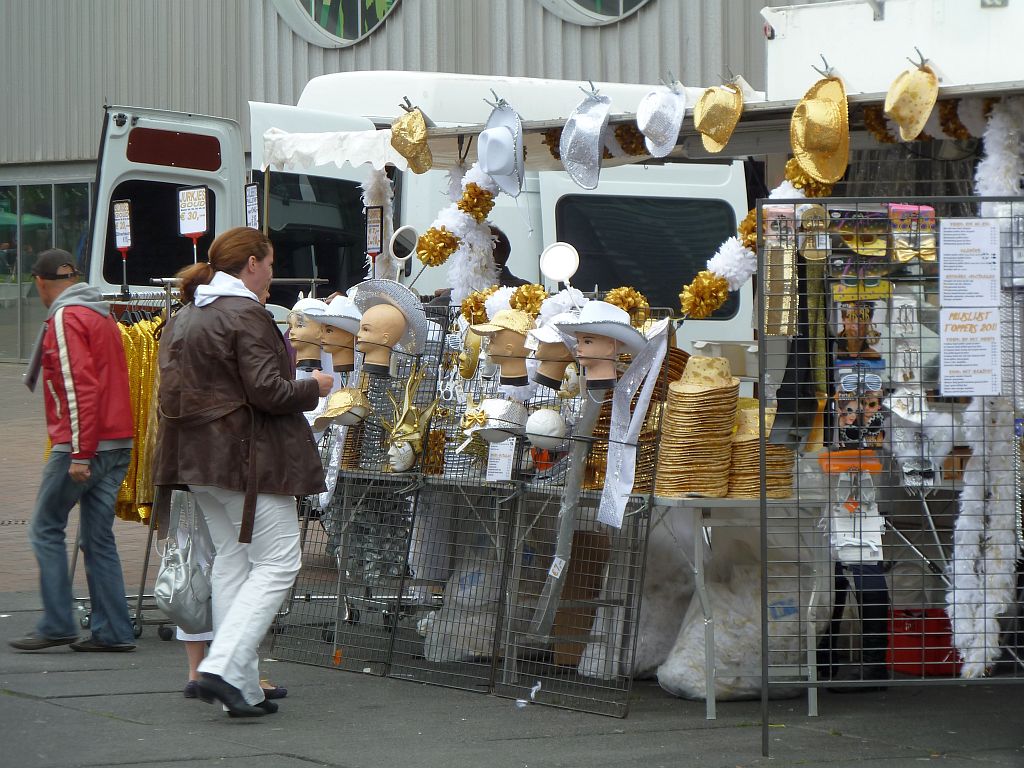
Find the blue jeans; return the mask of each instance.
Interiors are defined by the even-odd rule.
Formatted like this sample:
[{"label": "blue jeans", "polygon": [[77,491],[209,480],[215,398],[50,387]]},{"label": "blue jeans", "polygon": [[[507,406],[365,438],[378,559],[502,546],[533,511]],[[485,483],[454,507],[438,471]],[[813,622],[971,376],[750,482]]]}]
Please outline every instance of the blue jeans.
[{"label": "blue jeans", "polygon": [[81,540],[90,599],[90,625],[93,639],[100,644],[134,643],[133,629],[128,609],[122,570],[113,533],[114,507],[119,489],[129,467],[131,448],[101,451],[90,462],[90,479],[85,483],[75,483],[68,474],[71,461],[70,453],[52,452],[44,470],[30,527],[29,538],[39,565],[43,615],[36,627],[37,633],[48,638],[77,637],[78,631],[73,612],[72,587],[70,583],[65,534],[70,509],[79,501]]}]

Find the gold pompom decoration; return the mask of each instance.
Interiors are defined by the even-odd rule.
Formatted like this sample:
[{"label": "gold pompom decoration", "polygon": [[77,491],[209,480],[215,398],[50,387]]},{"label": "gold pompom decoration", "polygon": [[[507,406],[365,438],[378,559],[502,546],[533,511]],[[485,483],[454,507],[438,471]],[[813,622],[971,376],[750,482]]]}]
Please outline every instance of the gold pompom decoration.
[{"label": "gold pompom decoration", "polygon": [[865,106],[863,113],[864,128],[880,143],[885,144],[892,144],[897,143],[897,139],[889,131],[886,122],[882,106],[875,104]]},{"label": "gold pompom decoration", "polygon": [[744,247],[751,251],[756,253],[757,247],[756,209],[750,209],[745,217],[740,223],[737,228],[739,239]]},{"label": "gold pompom decoration", "polygon": [[650,306],[647,298],[633,287],[623,286],[608,291],[603,300],[629,313],[632,325],[639,327],[643,325],[649,317]]},{"label": "gold pompom decoration", "polygon": [[561,128],[552,128],[543,132],[542,142],[548,149],[552,157],[556,160],[560,160],[560,141],[562,130]]},{"label": "gold pompom decoration", "polygon": [[461,314],[469,324],[477,324],[487,322],[487,315],[484,303],[487,298],[498,290],[499,286],[495,285],[482,290],[472,292],[462,302],[460,306]]},{"label": "gold pompom decoration", "polygon": [[539,314],[540,310],[541,304],[548,296],[546,289],[542,285],[536,284],[528,284],[517,287],[510,297],[510,307],[513,309],[522,310],[534,318]]},{"label": "gold pompom decoration", "polygon": [[474,182],[468,182],[465,187],[462,197],[456,205],[459,209],[480,223],[486,219],[494,205],[494,195]]},{"label": "gold pompom decoration", "polygon": [[943,100],[938,102],[938,110],[940,126],[944,134],[956,140],[964,140],[972,138],[970,132],[962,122],[959,117],[958,112],[959,100],[953,99]]},{"label": "gold pompom decoration", "polygon": [[624,123],[615,127],[614,131],[614,135],[620,146],[627,155],[636,156],[647,154],[647,150],[645,144],[643,135],[634,123]]},{"label": "gold pompom decoration", "polygon": [[449,257],[458,247],[460,242],[459,238],[442,226],[438,228],[430,228],[417,240],[416,257],[426,266],[439,266],[445,263]]},{"label": "gold pompom decoration", "polygon": [[811,198],[826,197],[830,195],[834,185],[822,183],[810,176],[801,169],[795,158],[791,158],[785,165],[785,178],[792,183],[794,187],[803,191],[806,196]]},{"label": "gold pompom decoration", "polygon": [[680,294],[681,308],[684,316],[694,319],[703,319],[708,317],[725,303],[728,297],[729,290],[728,281],[723,277],[707,270],[702,270],[694,279]]}]

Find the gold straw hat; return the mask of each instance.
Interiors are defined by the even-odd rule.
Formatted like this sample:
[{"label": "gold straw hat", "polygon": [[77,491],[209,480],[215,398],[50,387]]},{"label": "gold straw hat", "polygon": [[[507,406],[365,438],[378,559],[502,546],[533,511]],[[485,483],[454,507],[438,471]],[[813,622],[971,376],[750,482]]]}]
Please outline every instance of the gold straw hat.
[{"label": "gold straw hat", "polygon": [[699,394],[709,392],[714,390],[738,387],[739,379],[732,376],[728,359],[720,357],[711,357],[691,356],[688,360],[682,376],[678,382],[673,382],[670,386],[671,391],[680,394]]},{"label": "gold straw hat", "polygon": [[[760,433],[760,421],[759,408],[742,408],[737,410],[736,419],[736,431],[733,437],[733,442],[746,442],[758,440]],[[775,419],[776,409],[768,406],[765,410],[765,429],[770,432]]]},{"label": "gold straw hat", "polygon": [[902,72],[891,85],[885,99],[884,112],[899,125],[901,139],[905,141],[912,141],[921,133],[937,99],[939,86],[937,77],[933,70],[925,64],[913,69]]},{"label": "gold straw hat", "polygon": [[489,322],[470,326],[470,330],[481,336],[490,336],[501,330],[509,330],[525,336],[534,326],[534,320],[529,314],[522,310],[507,309],[497,312]]},{"label": "gold straw hat", "polygon": [[363,391],[356,387],[346,387],[338,390],[329,395],[324,412],[315,418],[313,424],[314,431],[320,432],[333,423],[353,425],[362,421],[371,410],[371,404]]},{"label": "gold straw hat", "polygon": [[702,142],[707,152],[718,153],[727,145],[743,111],[743,98],[739,86],[729,84],[706,89],[693,108],[694,127],[702,134]]},{"label": "gold straw hat", "polygon": [[811,87],[794,110],[791,121],[790,131],[791,145],[794,157],[802,170],[817,181],[828,184],[835,183],[843,176],[847,168],[849,152],[849,131],[847,98],[843,82],[834,76],[821,79]]}]

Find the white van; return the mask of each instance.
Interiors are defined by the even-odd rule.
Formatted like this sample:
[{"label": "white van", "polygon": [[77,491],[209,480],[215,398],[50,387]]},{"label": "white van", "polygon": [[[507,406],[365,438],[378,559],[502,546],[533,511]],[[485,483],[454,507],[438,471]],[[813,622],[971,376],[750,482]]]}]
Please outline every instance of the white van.
[{"label": "white van", "polygon": [[[646,295],[652,304],[678,311],[678,293],[736,227],[749,208],[742,163],[727,161],[716,163],[654,162],[603,168],[597,189],[585,191],[572,181],[543,144],[539,128],[561,126],[583,98],[579,82],[407,72],[356,72],[324,75],[309,81],[295,107],[250,102],[252,173],[244,158],[239,125],[226,119],[127,107],[107,107],[96,183],[96,206],[89,273],[91,282],[112,293],[122,285],[122,257],[115,244],[112,204],[120,199],[131,201],[132,246],[127,255],[127,282],[135,292],[151,290],[150,278],[168,277],[195,258],[203,259],[215,234],[245,223],[244,185],[249,179],[259,184],[259,199],[275,245],[275,276],[323,279],[317,295],[345,289],[365,276],[365,225],[360,185],[368,173],[365,167],[322,165],[296,173],[270,169],[266,188],[262,171],[263,133],[269,128],[306,133],[367,130],[387,126],[402,113],[400,104],[406,96],[451,140],[434,152],[436,167],[452,160],[462,148],[468,164],[476,160],[473,139],[486,121],[495,93],[519,111],[527,131],[527,173],[524,192],[516,199],[500,194],[488,219],[507,234],[512,245],[510,272],[532,282],[544,282],[537,263],[543,247],[558,240],[573,243],[582,256],[573,284],[585,291],[631,285]],[[423,233],[447,203],[448,173],[441,169],[418,175],[389,168],[395,191],[394,226],[410,225]],[[751,341],[752,288],[748,284],[709,321],[688,321],[679,333],[684,346],[696,339]],[[202,185],[208,189],[209,230],[194,253],[192,241],[178,234],[177,190]],[[597,83],[598,90],[612,98],[612,115],[632,114],[651,86]],[[448,283],[444,267],[426,269],[412,287],[425,296]],[[301,287],[291,284],[273,287],[271,302],[290,306]]]}]

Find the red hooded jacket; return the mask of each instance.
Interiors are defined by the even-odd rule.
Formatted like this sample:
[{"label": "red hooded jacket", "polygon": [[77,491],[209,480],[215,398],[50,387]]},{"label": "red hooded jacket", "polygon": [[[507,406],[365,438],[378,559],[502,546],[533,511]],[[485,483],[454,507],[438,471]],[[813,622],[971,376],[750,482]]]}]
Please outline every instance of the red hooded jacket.
[{"label": "red hooded jacket", "polygon": [[48,434],[53,445],[69,444],[72,459],[91,459],[104,441],[121,441],[135,437],[127,367],[119,329],[98,288],[78,283],[64,291],[52,305],[42,339],[42,375]]}]

